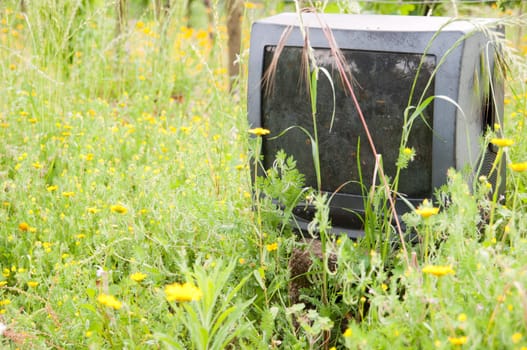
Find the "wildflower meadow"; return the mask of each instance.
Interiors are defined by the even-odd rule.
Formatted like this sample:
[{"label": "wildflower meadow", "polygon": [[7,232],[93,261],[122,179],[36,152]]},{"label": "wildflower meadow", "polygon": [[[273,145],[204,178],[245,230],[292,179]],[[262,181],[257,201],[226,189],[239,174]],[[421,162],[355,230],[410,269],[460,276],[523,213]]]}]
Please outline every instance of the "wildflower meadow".
[{"label": "wildflower meadow", "polygon": [[[290,205],[306,192],[314,199],[318,226],[332,225],[324,214],[328,199],[318,192],[305,190],[293,159],[281,153],[265,178],[259,176],[261,140],[281,131],[250,127],[246,113],[246,85],[250,27],[254,20],[283,11],[295,12],[300,5],[317,7],[317,11],[390,13],[408,15],[421,10],[420,2],[320,1],[241,1],[241,48],[237,58],[239,74],[229,77],[227,55],[226,1],[172,1],[164,11],[158,11],[161,1],[59,0],[0,1],[0,345],[6,349],[504,349],[527,349],[527,144],[524,127],[527,116],[527,9],[523,1],[440,2],[432,14],[498,17],[507,30],[506,91],[504,129],[486,134],[480,141],[498,148],[497,162],[506,162],[506,196],[498,199],[484,174],[471,183],[463,171],[449,170],[447,185],[403,218],[407,227],[423,237],[422,244],[386,247],[379,236],[376,240],[353,241],[341,235],[324,238],[317,253],[309,253],[316,242],[303,240],[286,224],[288,216],[269,199],[279,195]],[[308,259],[302,274],[293,275],[292,256]],[[117,13],[119,2],[127,5],[125,22]]]}]

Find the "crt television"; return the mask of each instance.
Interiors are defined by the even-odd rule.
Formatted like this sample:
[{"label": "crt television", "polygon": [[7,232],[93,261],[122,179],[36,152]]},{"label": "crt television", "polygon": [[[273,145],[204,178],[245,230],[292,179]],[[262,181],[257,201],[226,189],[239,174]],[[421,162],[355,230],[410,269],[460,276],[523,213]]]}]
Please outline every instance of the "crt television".
[{"label": "crt television", "polygon": [[[415,207],[426,198],[432,198],[434,189],[446,183],[448,168],[462,169],[470,168],[482,175],[489,171],[497,151],[482,142],[482,134],[500,124],[503,111],[503,85],[500,81],[496,56],[499,46],[495,43],[504,31],[491,19],[460,20],[444,17],[328,14],[306,14],[284,13],[257,21],[252,25],[248,77],[248,119],[250,126],[269,129],[271,134],[263,138],[262,151],[264,168],[271,168],[277,151],[282,150],[296,160],[298,170],[304,174],[307,186],[317,187],[309,137],[301,129],[314,130],[310,99],[305,77],[305,62],[302,58],[306,36],[318,66],[331,75],[332,85],[325,74],[319,74],[317,86],[316,120],[321,176],[321,190],[333,194],[329,207],[333,231],[345,233],[354,238],[363,235],[364,193],[368,193],[374,177],[375,160],[355,106],[339,75],[326,32],[329,27],[345,62],[345,69],[351,79],[354,91],[387,176],[393,178],[399,153],[405,108],[431,96],[436,96],[412,125],[407,147],[415,149],[415,157],[400,174],[396,207],[399,214],[410,210],[409,202]],[[303,202],[292,210],[298,227],[306,229],[313,216],[313,208]],[[503,191],[503,185],[496,190]]]}]

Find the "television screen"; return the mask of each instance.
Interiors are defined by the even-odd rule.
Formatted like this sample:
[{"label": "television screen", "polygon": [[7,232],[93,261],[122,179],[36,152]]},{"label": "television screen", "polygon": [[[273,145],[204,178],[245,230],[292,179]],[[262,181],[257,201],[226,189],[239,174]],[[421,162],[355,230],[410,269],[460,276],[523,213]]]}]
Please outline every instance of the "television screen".
[{"label": "television screen", "polygon": [[[381,155],[385,173],[390,177],[395,176],[405,112],[414,81],[417,75],[412,104],[416,104],[424,91],[425,97],[434,95],[434,83],[425,91],[436,65],[436,56],[399,52],[389,52],[346,49],[342,51],[355,93],[377,149]],[[328,71],[334,86],[335,98],[329,80],[323,73],[319,74],[317,94],[317,109],[316,120],[319,147],[322,191],[333,192],[346,183],[339,193],[360,195],[370,188],[374,176],[375,160],[359,117],[350,95],[344,87],[338,72],[334,57],[328,48],[315,48],[314,53],[317,63]],[[306,186],[317,187],[310,138],[299,128],[304,128],[312,134],[314,130],[310,99],[306,79],[305,67],[302,63],[302,47],[285,46],[281,52],[272,79],[261,92],[262,126],[277,135],[289,128],[281,137],[263,139],[264,168],[270,168],[274,160],[271,155],[282,149],[297,160],[298,169],[306,176]],[[433,188],[432,182],[433,140],[433,108],[429,108],[413,123],[407,147],[415,148],[415,158],[401,174],[399,182],[399,192],[411,198],[423,198],[431,195]],[[267,45],[264,50],[263,66],[264,72],[268,70],[276,50],[276,45]]]}]

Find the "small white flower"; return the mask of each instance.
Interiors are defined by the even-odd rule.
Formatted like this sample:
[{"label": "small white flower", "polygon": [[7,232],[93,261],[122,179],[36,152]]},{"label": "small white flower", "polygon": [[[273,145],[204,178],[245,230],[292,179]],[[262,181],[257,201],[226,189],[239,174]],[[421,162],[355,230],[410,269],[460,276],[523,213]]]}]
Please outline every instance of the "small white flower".
[{"label": "small white flower", "polygon": [[103,268],[99,266],[97,269],[96,274],[97,278],[101,278],[105,273],[105,272]]},{"label": "small white flower", "polygon": [[2,336],[7,329],[7,326],[3,323],[0,322],[0,336]]}]

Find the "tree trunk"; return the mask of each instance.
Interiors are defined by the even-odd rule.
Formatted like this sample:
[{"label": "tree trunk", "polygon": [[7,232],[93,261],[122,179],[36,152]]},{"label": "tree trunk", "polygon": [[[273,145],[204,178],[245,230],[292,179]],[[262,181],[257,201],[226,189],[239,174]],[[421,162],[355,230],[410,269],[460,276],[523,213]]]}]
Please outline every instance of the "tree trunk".
[{"label": "tree trunk", "polygon": [[203,0],[204,5],[205,5],[208,16],[208,32],[210,41],[213,42],[215,38],[214,27],[215,29],[214,16],[214,15],[212,7],[210,0]]},{"label": "tree trunk", "polygon": [[227,0],[227,21],[228,43],[228,68],[230,80],[230,87],[232,91],[234,79],[235,80],[239,73],[239,66],[237,62],[237,57],[240,53],[241,43],[241,25],[243,10],[243,0]]},{"label": "tree trunk", "polygon": [[116,37],[119,37],[126,29],[127,7],[127,0],[116,0],[116,13],[117,17],[116,30]]},{"label": "tree trunk", "polygon": [[170,0],[155,0],[154,4],[155,8],[154,9],[155,13],[155,17],[159,20],[162,16],[167,16],[170,10],[171,4],[170,5]]}]

